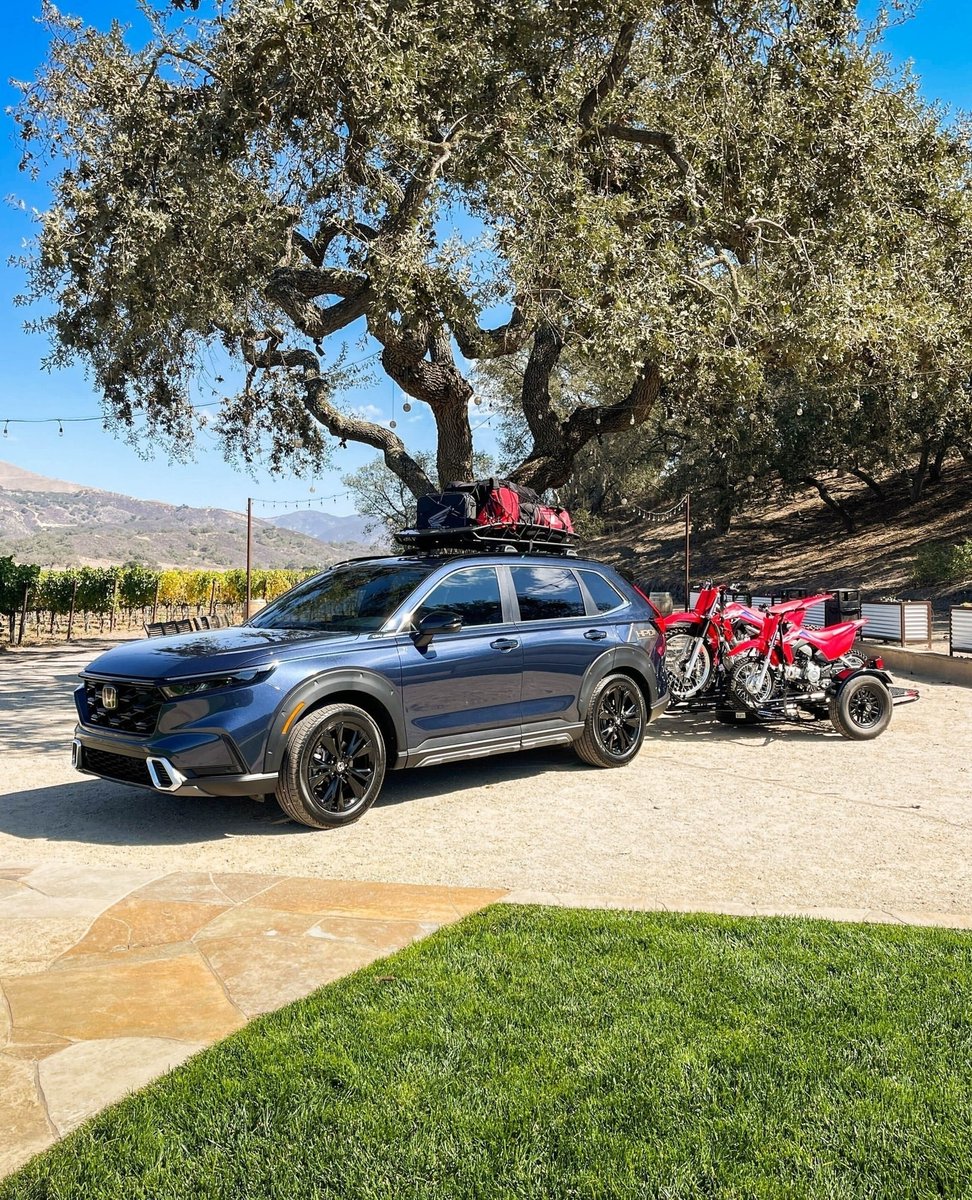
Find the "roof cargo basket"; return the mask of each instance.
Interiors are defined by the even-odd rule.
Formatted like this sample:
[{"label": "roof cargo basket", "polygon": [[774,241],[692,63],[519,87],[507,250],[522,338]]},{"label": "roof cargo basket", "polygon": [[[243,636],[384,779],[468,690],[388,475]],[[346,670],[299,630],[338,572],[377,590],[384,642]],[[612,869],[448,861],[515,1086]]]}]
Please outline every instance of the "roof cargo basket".
[{"label": "roof cargo basket", "polygon": [[441,529],[406,529],[395,534],[395,539],[405,547],[425,551],[450,551],[466,553],[508,553],[553,554],[577,558],[576,535],[565,531],[537,525],[504,523],[489,525],[472,525]]}]

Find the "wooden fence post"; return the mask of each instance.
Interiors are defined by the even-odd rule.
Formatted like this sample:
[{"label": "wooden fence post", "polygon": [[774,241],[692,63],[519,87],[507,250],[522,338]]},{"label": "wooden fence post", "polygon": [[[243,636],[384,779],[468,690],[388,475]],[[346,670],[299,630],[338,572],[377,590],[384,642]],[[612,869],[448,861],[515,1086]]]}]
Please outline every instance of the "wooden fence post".
[{"label": "wooden fence post", "polygon": [[79,584],[78,579],[74,579],[69,614],[66,640],[70,642],[72,635],[72,630],[75,613],[76,600]]},{"label": "wooden fence post", "polygon": [[17,642],[18,645],[22,644],[24,633],[29,596],[30,588],[30,583],[25,584],[20,621],[20,627]]}]

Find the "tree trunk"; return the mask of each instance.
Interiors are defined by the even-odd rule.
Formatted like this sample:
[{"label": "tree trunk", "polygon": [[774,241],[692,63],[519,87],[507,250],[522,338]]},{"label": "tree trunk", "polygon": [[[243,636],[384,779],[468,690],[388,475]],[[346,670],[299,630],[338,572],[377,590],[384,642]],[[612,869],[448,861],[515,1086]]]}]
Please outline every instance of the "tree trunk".
[{"label": "tree trunk", "polygon": [[838,515],[847,533],[852,534],[856,533],[856,525],[849,511],[844,504],[832,495],[824,482],[814,477],[806,477],[804,482],[815,489],[825,505]]},{"label": "tree trunk", "polygon": [[939,445],[933,462],[929,471],[929,478],[931,482],[936,483],[941,482],[944,463],[949,447],[944,439]]},{"label": "tree trunk", "polygon": [[468,396],[457,395],[454,401],[435,407],[434,412],[437,430],[437,469],[440,488],[451,480],[470,481],[473,476],[473,442],[467,407]]},{"label": "tree trunk", "polygon": [[717,535],[722,536],[730,532],[734,510],[734,503],[735,495],[734,490],[727,477],[720,481],[717,495],[718,497],[714,512],[714,530]]},{"label": "tree trunk", "polygon": [[911,502],[916,504],[921,498],[928,470],[931,446],[929,442],[925,442],[922,447],[921,455],[917,466],[911,477]]},{"label": "tree trunk", "polygon": [[860,467],[848,467],[850,474],[862,481],[879,501],[883,503],[887,502],[887,495],[882,486],[871,476]]}]

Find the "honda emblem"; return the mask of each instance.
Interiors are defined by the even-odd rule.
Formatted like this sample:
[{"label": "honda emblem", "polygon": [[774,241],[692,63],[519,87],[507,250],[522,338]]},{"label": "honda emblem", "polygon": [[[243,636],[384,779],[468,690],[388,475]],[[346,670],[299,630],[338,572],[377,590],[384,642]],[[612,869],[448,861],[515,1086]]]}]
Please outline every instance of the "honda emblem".
[{"label": "honda emblem", "polygon": [[117,709],[117,692],[115,687],[110,685],[104,685],[102,691],[102,703],[105,710],[113,710]]}]

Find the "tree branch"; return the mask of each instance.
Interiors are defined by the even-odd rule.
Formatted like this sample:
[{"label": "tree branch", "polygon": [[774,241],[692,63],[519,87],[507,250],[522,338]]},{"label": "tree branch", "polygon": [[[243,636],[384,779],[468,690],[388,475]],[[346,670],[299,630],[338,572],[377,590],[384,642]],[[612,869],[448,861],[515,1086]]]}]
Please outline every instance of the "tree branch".
[{"label": "tree branch", "polygon": [[305,393],[304,403],[310,414],[334,436],[340,439],[361,442],[381,451],[386,464],[405,484],[416,498],[434,489],[431,480],[417,461],[408,454],[402,441],[393,431],[381,425],[340,412],[329,399],[325,381],[321,378],[319,360],[309,349],[280,349],[273,345],[259,349],[254,339],[245,339],[242,344],[244,360],[253,368],[268,368],[280,366],[301,372]]},{"label": "tree branch", "polygon": [[[328,336],[349,325],[366,313],[371,291],[368,281],[351,273],[338,270],[321,270],[278,267],[271,275],[264,292],[267,299],[278,305],[299,330],[307,336],[318,340]],[[325,294],[337,295],[345,297],[336,303],[323,307],[313,302],[313,298]]]},{"label": "tree branch", "polygon": [[581,103],[578,115],[578,122],[582,128],[586,129],[591,125],[597,109],[619,83],[628,64],[630,53],[638,26],[635,21],[626,21],[621,25],[612,55],[601,77],[595,85],[586,95]]},{"label": "tree branch", "polygon": [[530,336],[530,325],[523,311],[517,302],[509,320],[502,325],[489,329],[483,329],[475,320],[467,320],[457,316],[450,317],[449,325],[461,353],[466,359],[489,359],[514,353],[526,343]]},{"label": "tree branch", "polygon": [[699,188],[693,166],[675,136],[667,131],[651,130],[616,124],[609,124],[601,127],[600,131],[606,136],[638,145],[650,147],[663,151],[675,166],[684,182],[686,197],[686,203],[693,220],[697,219],[700,208]]}]

